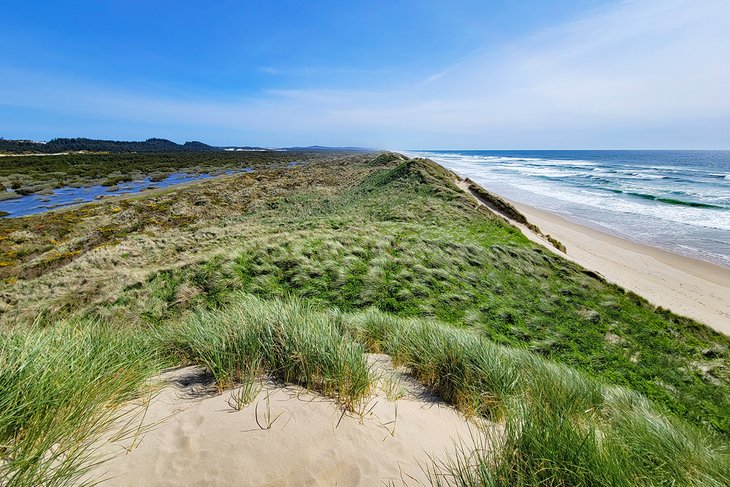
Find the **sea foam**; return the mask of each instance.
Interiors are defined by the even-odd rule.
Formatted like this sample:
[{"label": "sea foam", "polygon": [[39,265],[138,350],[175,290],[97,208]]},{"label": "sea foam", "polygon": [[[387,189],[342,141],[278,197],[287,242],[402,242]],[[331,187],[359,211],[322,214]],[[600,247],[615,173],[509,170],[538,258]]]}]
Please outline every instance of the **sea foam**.
[{"label": "sea foam", "polygon": [[582,223],[637,241],[680,253],[730,266],[730,152],[654,151],[430,151],[410,153],[415,156],[428,157],[464,176],[469,177],[487,188],[514,200],[567,216]]}]

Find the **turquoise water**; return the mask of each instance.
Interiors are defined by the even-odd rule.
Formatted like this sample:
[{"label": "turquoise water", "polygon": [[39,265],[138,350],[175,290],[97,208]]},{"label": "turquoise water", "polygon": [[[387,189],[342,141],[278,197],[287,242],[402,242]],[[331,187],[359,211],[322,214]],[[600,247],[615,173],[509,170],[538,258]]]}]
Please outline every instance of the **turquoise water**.
[{"label": "turquoise water", "polygon": [[681,254],[702,259],[730,267],[730,151],[408,151],[412,155],[428,157],[463,176],[469,177],[485,187],[510,199],[562,215],[569,219],[612,234]]}]

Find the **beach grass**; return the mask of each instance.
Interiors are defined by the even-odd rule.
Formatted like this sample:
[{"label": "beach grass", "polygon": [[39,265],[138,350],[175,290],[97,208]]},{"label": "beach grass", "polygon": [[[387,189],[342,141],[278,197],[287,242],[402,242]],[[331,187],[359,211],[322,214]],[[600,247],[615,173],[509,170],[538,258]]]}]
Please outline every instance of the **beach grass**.
[{"label": "beach grass", "polygon": [[207,367],[212,373],[220,391],[251,380],[252,371],[258,370],[289,384],[296,384],[334,398],[348,410],[355,410],[370,390],[371,382],[363,347],[341,331],[326,317],[313,313],[310,306],[266,302],[250,297],[244,297],[236,305],[221,312],[201,311],[192,315],[181,324],[165,327],[160,336],[169,354],[184,362]]},{"label": "beach grass", "polygon": [[0,485],[14,486],[67,485],[80,480],[101,459],[96,453],[95,440],[124,415],[118,408],[125,401],[145,392],[144,384],[147,378],[161,368],[162,364],[151,351],[148,338],[141,334],[113,328],[97,321],[80,320],[36,324],[29,329],[0,334]]},{"label": "beach grass", "polygon": [[224,309],[195,312],[181,322],[162,325],[152,330],[114,331],[98,322],[64,322],[2,336],[3,375],[0,389],[3,461],[0,477],[6,485],[65,485],[82,478],[100,459],[93,454],[96,440],[118,419],[120,402],[144,393],[148,378],[164,365],[199,365],[210,369],[221,392],[249,379],[253,369],[285,382],[303,386],[336,399],[346,410],[357,411],[375,379],[369,371],[365,351],[386,353],[432,391],[468,415],[485,418],[484,448],[463,452],[447,463],[433,466],[432,478],[435,484],[457,481],[464,485],[726,485],[730,477],[728,452],[720,438],[654,407],[646,398],[632,390],[599,382],[574,369],[540,357],[531,352],[494,344],[480,330],[462,329],[431,319],[399,317],[373,308],[362,311],[320,310],[299,299],[266,300],[238,293]]},{"label": "beach grass", "polygon": [[[87,476],[88,472],[105,458],[97,454],[99,436],[118,427],[120,419],[135,412],[119,408],[124,402],[155,390],[148,380],[164,367],[193,364],[205,367],[212,372],[220,392],[240,384],[256,380],[259,374],[268,373],[272,378],[306,387],[334,398],[348,410],[356,410],[369,390],[371,381],[363,347],[324,316],[314,314],[307,306],[265,302],[249,297],[224,313],[202,311],[181,322],[154,329],[121,327],[81,318],[61,321],[40,321],[33,326],[0,334],[0,485],[27,486],[83,485],[98,480]],[[135,417],[124,419],[133,425]]]},{"label": "beach grass", "polygon": [[391,355],[396,363],[406,366],[414,376],[447,401],[467,413],[477,414],[496,423],[486,427],[480,449],[462,450],[446,464],[436,465],[431,477],[436,485],[573,485],[703,485],[722,486],[730,480],[730,456],[724,443],[679,419],[659,412],[640,394],[625,388],[607,385],[591,379],[569,367],[546,360],[528,352],[497,345],[471,330],[462,330],[437,322],[397,318],[373,309],[339,320],[372,349]]},{"label": "beach grass", "polygon": [[220,391],[254,381],[258,374],[313,389],[356,411],[373,384],[363,352],[387,352],[436,394],[462,411],[497,424],[484,443],[500,447],[469,452],[438,468],[433,480],[471,485],[672,485],[719,485],[728,482],[728,458],[722,444],[730,437],[730,381],[727,363],[730,340],[701,324],[665,311],[536,245],[454,186],[454,175],[430,161],[385,153],[377,157],[362,155],[216,179],[149,195],[101,202],[62,212],[0,221],[0,373],[0,483],[16,485],[63,485],[81,477],[95,461],[94,441],[116,421],[120,403],[145,392],[147,380],[164,366],[202,365],[210,370]]}]

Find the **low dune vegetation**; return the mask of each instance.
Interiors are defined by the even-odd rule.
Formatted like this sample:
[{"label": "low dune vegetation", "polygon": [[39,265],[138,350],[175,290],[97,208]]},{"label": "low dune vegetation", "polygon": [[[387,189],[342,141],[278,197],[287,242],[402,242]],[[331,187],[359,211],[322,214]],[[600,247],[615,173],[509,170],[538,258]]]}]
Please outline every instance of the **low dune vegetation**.
[{"label": "low dune vegetation", "polygon": [[161,335],[161,343],[167,344],[168,352],[186,363],[203,365],[211,371],[221,391],[256,375],[259,369],[286,383],[300,385],[336,399],[349,410],[354,410],[369,390],[370,380],[363,347],[325,316],[316,314],[306,307],[293,305],[286,306],[278,302],[271,303],[245,298],[223,312],[199,312],[188,318],[182,325],[165,329]]},{"label": "low dune vegetation", "polygon": [[498,448],[462,452],[449,462],[430,466],[434,485],[728,485],[730,466],[726,444],[730,436],[729,339],[698,323],[661,309],[534,244],[453,184],[456,176],[430,161],[386,153],[313,161],[301,167],[266,169],[131,198],[104,201],[61,212],[0,221],[0,327],[0,485],[63,485],[79,481],[96,462],[95,441],[119,420],[124,401],[151,393],[151,378],[163,368],[197,364],[209,369],[220,392],[261,374],[309,388],[333,399],[356,415],[374,384],[364,353],[386,353],[435,393],[464,412],[487,421],[483,439]]},{"label": "low dune vegetation", "polygon": [[338,156],[337,152],[307,151],[274,151],[268,150],[236,152],[226,152],[220,150],[207,152],[115,153],[74,153],[48,156],[34,155],[0,158],[0,196],[6,199],[31,194],[46,194],[54,189],[68,186],[79,187],[96,185],[111,186],[124,182],[149,178],[153,183],[175,173],[220,175],[227,171],[239,171],[245,168],[262,169],[285,167],[293,161],[303,162],[313,160],[329,159]]},{"label": "low dune vegetation", "polygon": [[372,308],[348,313],[334,308],[322,310],[299,299],[265,300],[244,294],[234,295],[229,306],[213,311],[198,310],[179,322],[145,328],[114,329],[99,322],[71,321],[6,334],[0,344],[2,381],[0,385],[3,455],[0,476],[7,485],[63,485],[80,479],[98,460],[94,440],[116,420],[119,402],[145,392],[145,379],[164,366],[199,364],[209,368],[221,389],[247,381],[252,369],[290,383],[299,384],[337,400],[348,411],[359,412],[374,380],[363,352],[386,353],[437,394],[466,413],[488,419],[484,438],[493,448],[457,454],[449,463],[431,466],[434,485],[726,485],[730,475],[727,452],[718,438],[677,418],[657,411],[642,395],[625,388],[603,384],[567,366],[557,364],[532,353],[491,343],[479,330],[462,329],[434,320],[398,317]]},{"label": "low dune vegetation", "polygon": [[144,392],[146,380],[163,366],[150,352],[146,336],[114,328],[105,323],[81,319],[43,324],[39,321],[27,329],[0,333],[0,485],[14,486],[67,485],[83,476],[100,458],[94,454],[94,441],[122,415],[116,409],[125,401]]}]

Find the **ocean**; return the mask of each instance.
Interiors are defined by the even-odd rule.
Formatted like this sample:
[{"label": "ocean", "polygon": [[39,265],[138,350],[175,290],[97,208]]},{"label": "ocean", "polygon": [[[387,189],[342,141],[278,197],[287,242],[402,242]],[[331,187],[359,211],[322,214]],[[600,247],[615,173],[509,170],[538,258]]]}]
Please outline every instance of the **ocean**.
[{"label": "ocean", "polygon": [[730,267],[730,151],[617,151],[613,150],[549,151],[439,151],[404,151],[410,155],[430,158],[461,175],[470,178],[486,188],[515,201],[561,215],[572,221],[621,237],[676,253]]}]

